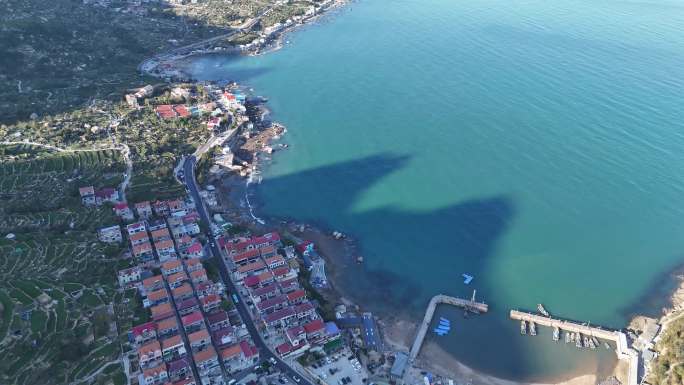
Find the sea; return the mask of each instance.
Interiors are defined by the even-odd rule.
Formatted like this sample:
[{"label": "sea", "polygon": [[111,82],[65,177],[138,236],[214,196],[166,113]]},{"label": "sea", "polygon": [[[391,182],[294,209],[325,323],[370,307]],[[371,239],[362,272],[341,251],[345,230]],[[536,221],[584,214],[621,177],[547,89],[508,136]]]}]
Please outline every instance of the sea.
[{"label": "sea", "polygon": [[[557,316],[606,327],[623,328],[634,313],[658,315],[673,284],[672,273],[684,263],[684,2],[657,0],[358,0],[286,36],[283,49],[256,57],[211,55],[194,58],[190,72],[201,80],[237,80],[269,99],[272,118],[286,125],[288,150],[276,152],[255,192],[261,203],[260,214],[312,222],[357,238],[365,261],[342,274],[343,293],[380,316],[403,313],[418,323],[430,298],[437,293],[476,298],[490,304],[490,313],[465,319],[461,311],[440,307],[437,314],[452,319],[450,335],[428,337],[469,367],[506,379],[521,381],[557,380],[613,366],[616,355],[603,347],[592,352],[552,341],[550,329],[535,337],[520,335],[520,325],[507,317],[510,309],[534,310],[539,302]],[[462,273],[475,277],[466,286]]]}]

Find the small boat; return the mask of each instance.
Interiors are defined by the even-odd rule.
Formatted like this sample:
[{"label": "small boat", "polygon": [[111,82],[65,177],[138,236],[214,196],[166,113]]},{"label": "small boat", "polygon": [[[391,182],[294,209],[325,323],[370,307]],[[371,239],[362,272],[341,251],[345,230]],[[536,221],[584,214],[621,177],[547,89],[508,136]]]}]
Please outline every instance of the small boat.
[{"label": "small boat", "polygon": [[558,327],[554,327],[553,334],[553,341],[559,341],[560,337],[560,331]]},{"label": "small boat", "polygon": [[521,335],[525,335],[527,332],[527,328],[526,321],[522,320],[521,321],[520,331]]},{"label": "small boat", "polygon": [[600,343],[598,339],[594,336],[592,336],[592,341],[596,347],[600,346]]},{"label": "small boat", "polygon": [[583,346],[586,347],[591,347],[590,340],[587,336],[584,336],[583,339]]},{"label": "small boat", "polygon": [[583,347],[582,342],[582,335],[580,333],[576,333],[576,335],[575,344],[577,348],[581,348]]},{"label": "small boat", "polygon": [[592,350],[596,348],[596,344],[594,342],[593,338],[587,338],[588,345]]},{"label": "small boat", "polygon": [[548,317],[551,315],[548,312],[541,303],[537,305],[537,308],[539,312],[540,313],[546,317]]},{"label": "small boat", "polygon": [[532,336],[536,336],[537,334],[536,328],[536,324],[534,322],[530,322],[530,335]]},{"label": "small boat", "polygon": [[571,334],[573,333],[565,332],[565,342],[566,344],[570,342]]}]

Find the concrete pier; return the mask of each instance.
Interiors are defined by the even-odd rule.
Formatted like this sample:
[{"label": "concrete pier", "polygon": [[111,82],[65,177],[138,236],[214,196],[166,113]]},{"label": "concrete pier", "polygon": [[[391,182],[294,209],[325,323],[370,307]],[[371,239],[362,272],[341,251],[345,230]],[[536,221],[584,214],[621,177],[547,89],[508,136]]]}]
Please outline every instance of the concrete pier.
[{"label": "concrete pier", "polygon": [[433,317],[437,306],[441,304],[445,304],[460,307],[472,312],[479,313],[483,313],[488,311],[488,305],[484,303],[475,301],[474,297],[470,300],[439,294],[432,298],[426,310],[424,318],[419,328],[409,355],[409,361],[413,362],[419,353]]},{"label": "concrete pier", "polygon": [[637,385],[638,381],[638,353],[633,349],[628,346],[626,334],[620,331],[612,330],[594,326],[585,325],[571,321],[547,317],[541,315],[523,312],[515,310],[510,310],[510,318],[514,320],[532,322],[542,326],[557,327],[562,330],[568,332],[580,333],[587,336],[593,336],[600,339],[612,341],[616,344],[616,353],[619,359],[628,361],[629,365],[628,377],[628,381],[627,385]]}]

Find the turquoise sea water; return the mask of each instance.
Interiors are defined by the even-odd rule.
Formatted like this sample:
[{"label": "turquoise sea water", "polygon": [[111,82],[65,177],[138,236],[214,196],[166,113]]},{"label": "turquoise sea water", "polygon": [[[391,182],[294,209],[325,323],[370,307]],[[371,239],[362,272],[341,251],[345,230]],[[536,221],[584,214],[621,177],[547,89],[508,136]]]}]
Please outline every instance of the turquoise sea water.
[{"label": "turquoise sea water", "polygon": [[[345,292],[382,314],[399,307],[418,321],[429,298],[438,292],[468,297],[473,289],[493,307],[489,315],[464,320],[457,311],[441,309],[452,317],[453,332],[438,342],[469,366],[509,379],[548,379],[596,369],[596,355],[551,343],[549,334],[536,338],[519,336],[519,325],[506,317],[510,308],[532,309],[541,301],[556,315],[621,328],[632,310],[654,310],[644,295],[664,281],[663,275],[684,262],[684,4],[677,1],[562,0],[546,1],[363,0],[287,37],[292,43],[269,55],[246,58],[211,56],[196,59],[192,72],[200,79],[237,79],[269,98],[275,119],[287,125],[290,149],[276,155],[259,190],[265,214],[315,221],[359,238],[366,262],[344,274]],[[464,271],[476,275],[472,284],[465,287],[460,276]]]}]

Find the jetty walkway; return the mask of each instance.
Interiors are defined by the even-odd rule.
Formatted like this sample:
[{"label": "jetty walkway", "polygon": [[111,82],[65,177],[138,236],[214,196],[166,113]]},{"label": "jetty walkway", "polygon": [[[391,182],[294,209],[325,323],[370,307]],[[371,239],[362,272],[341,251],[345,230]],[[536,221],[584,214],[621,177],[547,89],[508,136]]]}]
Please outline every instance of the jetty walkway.
[{"label": "jetty walkway", "polygon": [[538,325],[550,327],[556,327],[563,331],[577,333],[587,336],[592,336],[597,338],[614,342],[616,345],[616,353],[619,359],[629,362],[628,379],[627,385],[637,385],[638,381],[638,353],[628,346],[626,334],[620,331],[607,329],[595,326],[590,326],[571,321],[554,318],[515,310],[510,310],[510,318],[514,320],[533,322]]},{"label": "jetty walkway", "polygon": [[431,300],[426,310],[424,318],[419,328],[415,339],[409,354],[409,362],[413,362],[419,353],[433,317],[436,307],[441,304],[445,304],[460,307],[475,313],[484,313],[488,311],[488,305],[482,302],[476,302],[474,298],[475,296],[475,292],[473,292],[473,298],[468,300],[441,294],[434,296]]}]

